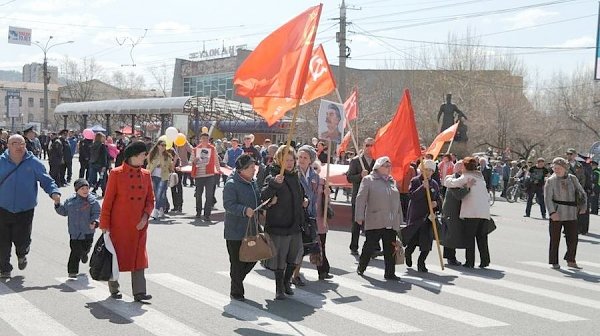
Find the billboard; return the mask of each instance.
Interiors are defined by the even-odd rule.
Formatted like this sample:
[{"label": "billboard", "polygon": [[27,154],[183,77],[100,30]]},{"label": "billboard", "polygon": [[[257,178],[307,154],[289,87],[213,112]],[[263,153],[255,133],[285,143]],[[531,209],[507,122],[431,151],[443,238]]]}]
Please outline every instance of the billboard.
[{"label": "billboard", "polygon": [[7,90],[6,92],[6,96],[7,116],[10,118],[16,118],[20,117],[20,101],[21,103],[20,91],[16,90]]},{"label": "billboard", "polygon": [[27,45],[31,45],[31,42],[32,30],[27,28],[24,28],[9,26],[8,37],[8,43],[15,44]]}]

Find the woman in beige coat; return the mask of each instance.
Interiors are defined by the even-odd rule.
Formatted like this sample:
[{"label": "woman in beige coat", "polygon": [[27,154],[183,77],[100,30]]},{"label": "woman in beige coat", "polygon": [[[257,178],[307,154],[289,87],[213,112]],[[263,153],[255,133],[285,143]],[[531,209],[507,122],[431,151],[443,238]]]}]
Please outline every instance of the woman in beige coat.
[{"label": "woman in beige coat", "polygon": [[392,243],[396,241],[397,233],[403,220],[399,194],[395,180],[390,176],[392,164],[389,157],[385,156],[376,160],[371,173],[363,178],[356,199],[355,218],[357,223],[364,226],[366,240],[363,246],[357,273],[362,276],[373,254],[379,245],[379,241],[383,240],[383,245],[385,268],[384,278],[388,280],[400,280],[395,274],[395,262],[393,254],[394,248]]},{"label": "woman in beige coat", "polygon": [[584,214],[587,210],[587,196],[576,176],[567,173],[569,166],[568,162],[562,158],[558,157],[553,160],[553,167],[554,174],[549,177],[544,187],[545,203],[550,216],[549,231],[550,235],[549,262],[553,269],[559,269],[558,256],[558,251],[560,243],[560,237],[563,227],[567,245],[567,251],[564,258],[567,262],[568,267],[580,269],[575,260],[578,240],[578,229],[577,214]]},{"label": "woman in beige coat", "polygon": [[148,156],[148,161],[147,170],[151,173],[153,189],[155,197],[155,207],[151,215],[152,218],[161,218],[164,214],[164,209],[166,202],[166,192],[168,185],[169,175],[174,172],[174,165],[173,158],[166,149],[166,142],[160,139],[151,150]]}]

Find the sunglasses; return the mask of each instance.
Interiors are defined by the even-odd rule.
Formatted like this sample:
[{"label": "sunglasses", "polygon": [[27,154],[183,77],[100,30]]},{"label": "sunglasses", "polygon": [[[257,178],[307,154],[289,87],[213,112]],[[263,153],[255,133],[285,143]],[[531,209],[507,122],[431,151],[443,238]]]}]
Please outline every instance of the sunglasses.
[{"label": "sunglasses", "polygon": [[371,147],[374,145],[372,144],[366,144],[363,146],[367,147]]},{"label": "sunglasses", "polygon": [[162,143],[163,144],[159,144],[156,146],[166,147],[166,144]]}]

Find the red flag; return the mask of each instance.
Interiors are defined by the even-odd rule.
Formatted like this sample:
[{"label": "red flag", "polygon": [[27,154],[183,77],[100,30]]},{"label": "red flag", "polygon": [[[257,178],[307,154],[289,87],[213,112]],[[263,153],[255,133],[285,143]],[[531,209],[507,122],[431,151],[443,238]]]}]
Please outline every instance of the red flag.
[{"label": "red flag", "polygon": [[[313,52],[309,65],[308,75],[302,98],[299,105],[303,105],[318,98],[325,96],[331,92],[337,87],[331,70],[323,49],[322,45],[319,45]],[[254,97],[250,99],[254,109],[261,115],[276,111],[279,117],[276,119],[267,120],[270,126],[282,117],[284,113],[295,107],[297,100],[288,98],[264,97]]]},{"label": "red flag", "polygon": [[346,123],[347,123],[357,118],[358,112],[358,104],[357,106],[358,97],[357,88],[354,88],[351,94],[348,98],[344,104],[344,108],[346,116]]},{"label": "red flag", "polygon": [[450,141],[453,139],[456,133],[459,122],[458,122],[453,125],[442,132],[434,139],[432,143],[427,150],[426,153],[433,155],[434,159],[438,156],[445,142]]},{"label": "red flag", "polygon": [[343,138],[337,150],[337,155],[339,156],[342,151],[346,152],[347,147],[350,142],[351,138],[351,133],[352,132],[348,131]]},{"label": "red flag", "polygon": [[409,91],[406,89],[395,116],[387,125],[378,130],[372,150],[372,154],[374,159],[384,156],[388,156],[392,163],[392,176],[398,181],[403,180],[410,163],[421,156],[421,152],[411,99]]},{"label": "red flag", "polygon": [[[302,98],[309,68],[309,62],[312,55],[316,33],[321,12],[322,4],[310,8],[282,26],[265,38],[247,58],[236,71],[233,82],[236,86],[236,94],[242,96],[250,98],[259,97],[269,97],[288,98],[297,100]],[[284,112],[275,110],[258,112],[271,124],[283,116]]]}]

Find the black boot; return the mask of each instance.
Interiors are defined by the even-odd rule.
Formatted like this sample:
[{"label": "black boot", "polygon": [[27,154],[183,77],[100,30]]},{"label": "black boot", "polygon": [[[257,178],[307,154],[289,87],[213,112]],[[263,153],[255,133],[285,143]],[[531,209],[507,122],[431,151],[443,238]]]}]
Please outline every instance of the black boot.
[{"label": "black boot", "polygon": [[275,299],[280,300],[286,299],[286,297],[284,291],[284,285],[283,281],[284,277],[284,270],[277,270],[275,271],[276,291],[276,295]]},{"label": "black boot", "polygon": [[419,273],[420,272],[428,272],[428,270],[425,265],[425,261],[429,253],[429,251],[421,251],[418,260],[418,265],[417,265]]},{"label": "black boot", "polygon": [[294,293],[291,287],[291,279],[293,275],[293,273],[295,269],[295,265],[291,264],[288,264],[284,274],[283,282],[284,286],[285,294],[290,295],[294,295]]}]

